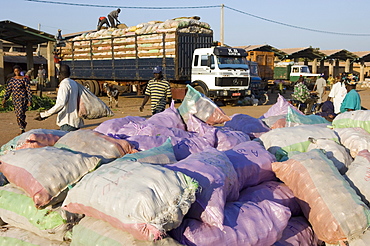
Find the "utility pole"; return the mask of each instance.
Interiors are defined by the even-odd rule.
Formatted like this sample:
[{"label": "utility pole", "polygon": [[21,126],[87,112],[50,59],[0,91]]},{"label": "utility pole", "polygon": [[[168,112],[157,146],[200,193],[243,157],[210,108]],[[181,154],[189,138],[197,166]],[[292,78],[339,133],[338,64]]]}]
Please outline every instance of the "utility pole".
[{"label": "utility pole", "polygon": [[221,24],[220,27],[220,42],[222,47],[224,44],[224,4],[221,4],[221,19],[220,17],[221,21],[220,19],[221,23],[219,24]]},{"label": "utility pole", "polygon": [[[37,56],[40,56],[41,52],[40,54],[40,47],[41,49],[40,44],[38,44],[37,48],[38,46],[37,51]],[[39,22],[38,27],[39,32],[41,29],[41,25]]]}]

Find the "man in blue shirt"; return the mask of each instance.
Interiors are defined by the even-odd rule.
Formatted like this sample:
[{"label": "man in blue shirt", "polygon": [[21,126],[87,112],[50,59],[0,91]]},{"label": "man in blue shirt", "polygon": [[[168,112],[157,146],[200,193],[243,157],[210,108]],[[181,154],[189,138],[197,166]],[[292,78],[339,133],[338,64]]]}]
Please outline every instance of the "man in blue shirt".
[{"label": "man in blue shirt", "polygon": [[346,84],[347,94],[344,99],[341,105],[340,112],[342,113],[348,111],[360,110],[361,108],[361,99],[359,93],[355,90],[356,86],[356,82],[347,82]]}]

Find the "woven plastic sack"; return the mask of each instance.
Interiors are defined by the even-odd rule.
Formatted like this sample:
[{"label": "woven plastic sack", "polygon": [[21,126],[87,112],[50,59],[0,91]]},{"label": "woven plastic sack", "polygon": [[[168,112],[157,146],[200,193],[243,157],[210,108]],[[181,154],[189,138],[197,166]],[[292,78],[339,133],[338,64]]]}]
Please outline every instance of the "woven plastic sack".
[{"label": "woven plastic sack", "polygon": [[369,134],[370,132],[370,110],[357,110],[355,111],[349,111],[342,113],[335,117],[335,118],[332,123],[333,127],[336,128],[353,128],[358,127],[362,128],[368,132]]},{"label": "woven plastic sack", "polygon": [[367,231],[358,238],[348,241],[348,245],[353,246],[366,246],[370,245],[370,229],[367,230]]},{"label": "woven plastic sack", "polygon": [[310,138],[311,143],[308,147],[307,151],[309,151],[313,149],[319,149],[323,150],[328,159],[330,159],[334,164],[337,168],[341,174],[343,174],[347,171],[353,160],[352,158],[345,147],[332,140],[324,139],[318,139]]},{"label": "woven plastic sack", "polygon": [[237,131],[227,127],[217,127],[216,134],[216,141],[217,139],[216,149],[220,150],[221,151],[225,151],[231,149],[239,144],[250,141],[250,139],[249,135],[241,131]]},{"label": "woven plastic sack", "polygon": [[335,131],[338,135],[340,139],[341,144],[347,148],[350,152],[350,155],[354,158],[356,157],[359,151],[366,149],[370,150],[370,135],[367,131],[362,128],[357,127],[355,128],[336,128],[334,129]]},{"label": "woven plastic sack", "polygon": [[260,136],[264,133],[269,131],[270,130],[261,120],[248,115],[242,114],[235,114],[231,117],[231,121],[229,121],[225,123],[225,127],[229,127],[234,130],[241,131],[247,134],[252,138],[256,138]]},{"label": "woven plastic sack", "polygon": [[212,147],[216,147],[217,143],[216,130],[217,132],[216,127],[209,125],[191,114],[188,115],[188,120],[186,124],[187,131],[192,132],[196,132],[197,136],[205,138],[210,144]]},{"label": "woven plastic sack", "polygon": [[110,108],[101,100],[92,93],[81,84],[77,83],[78,87],[79,97],[78,113],[79,117],[86,119],[96,119],[104,117],[109,117],[114,115]]},{"label": "woven plastic sack", "polygon": [[196,116],[196,117],[210,125],[221,124],[225,122],[230,120],[230,117],[225,114],[214,102],[202,94],[197,91],[191,86],[187,84],[187,92],[181,104],[178,108],[178,110],[184,121],[184,122],[188,122],[188,114],[192,114]]},{"label": "woven plastic sack", "polygon": [[241,190],[247,187],[254,186],[266,181],[275,180],[276,178],[271,165],[272,162],[276,161],[275,157],[265,149],[262,145],[254,141],[250,141],[239,144],[232,149],[224,152],[231,162],[237,174],[238,182],[233,185],[238,186],[238,190]]},{"label": "woven plastic sack", "polygon": [[185,126],[185,125],[180,115],[174,105],[174,101],[172,100],[170,107],[166,109],[162,112],[156,114],[147,119],[147,122],[155,125],[159,125],[171,128],[178,128],[186,131]]},{"label": "woven plastic sack", "polygon": [[48,146],[52,146],[63,136],[67,133],[66,131],[47,129],[33,129],[31,130],[26,132],[20,135],[20,137],[17,142],[17,146],[16,149],[33,148],[38,148]]},{"label": "woven plastic sack", "polygon": [[[181,160],[185,158],[194,153],[200,153],[206,149],[212,147],[206,139],[202,137],[193,136],[193,137],[184,138],[176,137],[171,137],[171,141],[175,155],[177,160]],[[162,136],[163,135],[157,136],[136,135],[125,139],[130,142],[136,148],[140,150],[148,150],[154,147],[158,147],[166,141],[168,137]]]},{"label": "woven plastic sack", "polygon": [[106,135],[112,135],[112,136],[116,135],[123,126],[131,122],[137,123],[145,121],[146,119],[142,117],[136,116],[125,116],[127,117],[113,119],[107,120],[103,122],[97,127],[93,130],[99,132]]},{"label": "woven plastic sack", "polygon": [[141,151],[136,153],[126,155],[121,158],[123,160],[127,160],[136,162],[137,161],[142,163],[157,164],[171,164],[177,162],[177,160],[173,150],[173,147],[171,143],[171,138],[168,138],[162,145],[158,147],[154,147],[145,151]]},{"label": "woven plastic sack", "polygon": [[211,226],[200,221],[192,219],[185,219],[180,227],[171,232],[171,236],[181,243],[187,245],[192,245],[213,246],[217,245],[244,246],[264,246],[271,245],[281,238],[283,232],[287,225],[291,214],[288,208],[277,203],[266,200],[258,203],[248,202],[230,202],[225,207],[224,225],[223,230],[217,227]]},{"label": "woven plastic sack", "polygon": [[322,151],[315,149],[309,152],[297,154],[293,156],[288,160],[284,162],[276,162],[272,164],[278,178],[284,182],[293,192],[299,203],[305,216],[309,221],[317,235],[318,239],[331,244],[358,237],[368,228],[370,215],[369,209],[360,199],[355,192],[345,180],[334,165],[325,155]]},{"label": "woven plastic sack", "polygon": [[237,175],[232,164],[225,154],[213,148],[209,148],[200,153],[192,154],[185,159],[170,165],[166,165],[166,167],[172,170],[181,172],[198,181],[200,188],[196,195],[196,201],[192,206],[187,215],[192,218],[198,219],[210,225],[212,225],[222,229],[224,214],[224,207],[227,201],[235,201],[239,195],[237,183]]},{"label": "woven plastic sack", "polygon": [[25,192],[10,184],[0,188],[0,218],[10,225],[30,231],[41,237],[58,241],[70,240],[70,231],[72,228],[82,217],[82,215],[72,214],[64,210],[59,206],[54,207],[50,206],[44,209],[38,209],[34,207],[34,204],[31,198],[27,196]]},{"label": "woven plastic sack", "polygon": [[5,154],[9,152],[10,151],[15,150],[15,149],[17,145],[18,139],[20,138],[20,134],[19,136],[17,136],[12,139],[5,144],[1,146],[0,151],[0,156]]},{"label": "woven plastic sack", "polygon": [[288,109],[290,108],[298,113],[304,115],[304,114],[287,101],[282,95],[279,95],[276,103],[270,107],[268,111],[262,116],[261,115],[260,119],[265,118],[267,118],[271,116],[285,115],[288,113]]},{"label": "woven plastic sack", "polygon": [[195,200],[195,193],[198,187],[197,182],[182,173],[173,171],[159,165],[153,165],[117,159],[113,162],[102,166],[94,172],[87,175],[73,188],[69,192],[62,206],[67,210],[74,213],[78,213],[106,221],[116,228],[129,232],[137,239],[150,241],[160,239],[167,231],[178,227],[191,205]]},{"label": "woven plastic sack", "polygon": [[67,246],[71,243],[67,242],[54,241],[44,238],[43,238],[29,231],[15,227],[11,226],[3,226],[0,230],[0,245],[9,246],[47,246]]},{"label": "woven plastic sack", "polygon": [[160,240],[154,241],[140,241],[134,238],[130,233],[117,229],[113,227],[107,222],[90,217],[86,217],[80,221],[79,224],[73,227],[72,240],[70,246],[97,246],[95,245],[104,246],[127,246],[131,245],[140,246],[175,246],[180,244],[170,237],[166,237]]},{"label": "woven plastic sack", "polygon": [[58,130],[44,129],[32,129],[14,138],[0,148],[0,155],[5,154],[10,151],[25,148],[36,148],[48,146],[52,146],[60,137],[65,135],[68,132]]},{"label": "woven plastic sack", "polygon": [[338,137],[334,131],[326,127],[318,125],[301,125],[294,127],[289,127],[274,129],[262,135],[259,139],[267,150],[276,156],[277,160],[279,161],[286,157],[287,153],[293,151],[306,152],[308,147],[310,144],[309,137],[317,139],[322,138],[333,140],[339,143]]},{"label": "woven plastic sack", "polygon": [[257,203],[266,200],[275,202],[285,206],[289,208],[291,212],[292,216],[298,216],[302,214],[302,211],[292,191],[283,183],[275,181],[267,181],[258,185],[244,189],[240,193],[238,201],[242,202],[246,202],[248,201]]},{"label": "woven plastic sack", "polygon": [[367,205],[370,205],[370,191],[369,187],[370,179],[369,175],[370,165],[370,152],[367,150],[363,150],[358,153],[358,154],[347,171],[346,176],[349,180],[349,182],[354,189],[355,189],[357,193]]},{"label": "woven plastic sack", "polygon": [[312,114],[313,115],[303,115],[290,107],[288,107],[288,112],[286,116],[286,125],[289,127],[300,125],[307,125],[320,124],[324,124],[331,125],[331,123],[324,118],[320,116]]},{"label": "woven plastic sack", "polygon": [[70,132],[61,138],[56,142],[54,146],[58,148],[61,148],[83,153],[87,154],[91,156],[95,156],[101,159],[103,163],[107,163],[126,154],[134,153],[138,151],[127,141],[122,139],[116,139],[102,134],[89,129],[82,129]]},{"label": "woven plastic sack", "polygon": [[266,118],[261,118],[262,121],[271,129],[281,128],[286,126],[286,115],[278,115],[276,116],[270,116]]},{"label": "woven plastic sack", "polygon": [[10,182],[21,188],[31,197],[38,208],[46,205],[55,197],[56,197],[69,186],[75,183],[86,174],[96,168],[100,163],[100,159],[96,157],[87,157],[81,154],[71,152],[53,147],[45,147],[33,149],[22,149],[0,156],[0,170]]},{"label": "woven plastic sack", "polygon": [[314,232],[305,217],[301,216],[297,217],[294,217],[290,218],[290,219],[287,226],[283,232],[283,233],[282,237],[278,241],[273,244],[273,246],[293,246],[291,245],[309,246],[320,245],[318,240]]}]

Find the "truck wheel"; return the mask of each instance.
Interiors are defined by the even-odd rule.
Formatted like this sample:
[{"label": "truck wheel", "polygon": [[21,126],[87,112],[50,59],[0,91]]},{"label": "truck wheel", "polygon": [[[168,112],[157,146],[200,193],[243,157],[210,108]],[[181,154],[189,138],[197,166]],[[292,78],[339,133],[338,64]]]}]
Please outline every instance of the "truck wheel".
[{"label": "truck wheel", "polygon": [[82,83],[85,87],[87,89],[94,94],[95,94],[95,86],[93,82],[93,81],[88,80],[84,80],[83,82],[82,80]]},{"label": "truck wheel", "polygon": [[191,85],[194,89],[208,97],[208,89],[206,85],[205,86],[204,82],[200,81],[196,81],[191,84]]},{"label": "truck wheel", "polygon": [[97,96],[99,96],[101,92],[99,83],[95,80],[91,81],[93,82],[94,86],[95,89],[93,93]]},{"label": "truck wheel", "polygon": [[259,101],[259,104],[264,105],[266,105],[269,99],[268,100],[268,95],[264,93],[265,94],[261,94]]}]

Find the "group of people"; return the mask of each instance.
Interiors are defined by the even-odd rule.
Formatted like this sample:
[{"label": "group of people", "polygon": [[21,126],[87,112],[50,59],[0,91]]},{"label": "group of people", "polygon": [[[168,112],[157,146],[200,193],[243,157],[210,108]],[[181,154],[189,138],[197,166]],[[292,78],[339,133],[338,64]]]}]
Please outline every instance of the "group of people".
[{"label": "group of people", "polygon": [[[337,78],[333,85],[331,80],[327,82],[324,78],[324,74],[321,74],[315,83],[313,90],[317,96],[317,103],[322,105],[320,115],[328,119],[329,120],[333,120],[336,115],[348,111],[361,110],[361,99],[359,94],[356,90],[356,86],[357,82],[353,78],[349,78],[344,72],[342,75]],[[294,91],[291,98],[298,100],[307,104],[309,109],[313,106],[314,100],[310,97],[311,93],[305,84],[303,77],[297,83],[294,88]],[[322,102],[325,95],[326,88],[330,88],[330,91],[326,101]],[[333,78],[330,75],[329,78]]]},{"label": "group of people", "polygon": [[[69,66],[64,64],[60,66],[59,76],[60,82],[55,105],[47,111],[36,114],[38,115],[33,119],[40,121],[44,120],[54,114],[57,114],[57,124],[60,128],[60,130],[69,131],[79,130],[84,124],[83,119],[79,117],[78,113],[79,93],[77,82],[70,78],[71,71]],[[6,102],[12,95],[12,100],[14,107],[18,125],[22,133],[25,132],[27,123],[26,120],[26,112],[32,101],[32,94],[30,88],[30,80],[25,76],[20,75],[22,70],[20,66],[18,65],[13,67],[14,75],[7,83],[6,90],[2,106],[5,107]],[[160,112],[164,111],[167,103],[170,104],[172,98],[170,86],[169,82],[163,79],[162,68],[160,67],[155,67],[153,71],[154,78],[148,82],[145,91],[145,96],[139,110],[143,111],[145,105],[151,98],[151,110],[153,115]]]},{"label": "group of people", "polygon": [[101,26],[105,25],[108,27],[116,28],[118,23],[119,25],[120,23],[120,21],[118,19],[119,14],[121,11],[119,8],[117,9],[112,11],[108,14],[107,19],[105,16],[99,17],[98,21],[97,30],[98,31],[103,27]]}]

